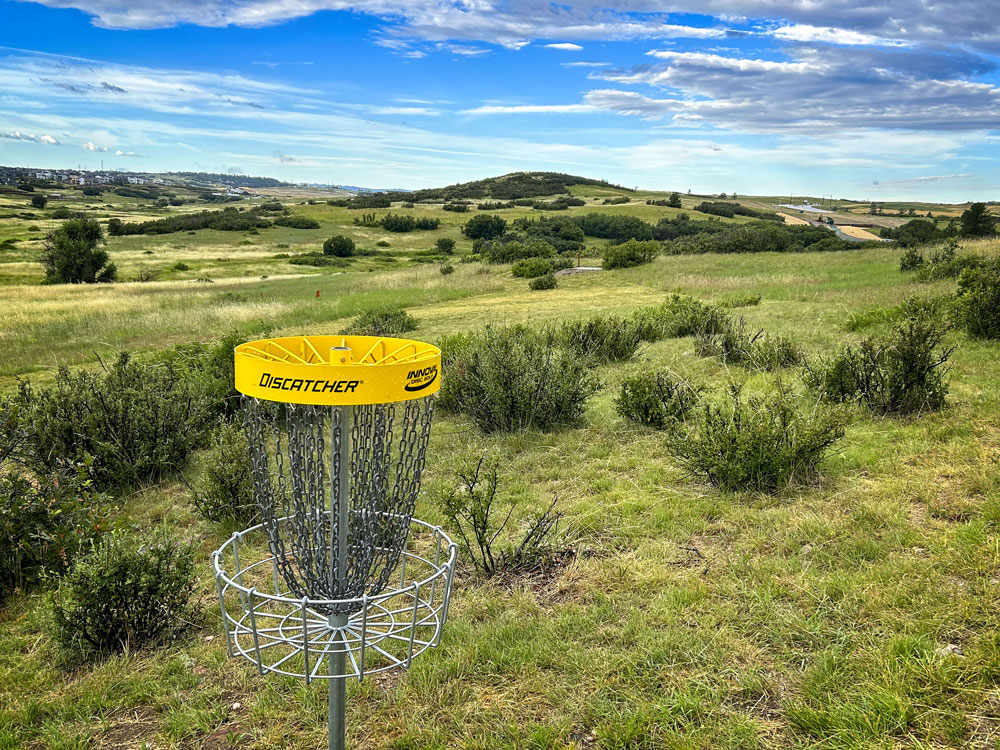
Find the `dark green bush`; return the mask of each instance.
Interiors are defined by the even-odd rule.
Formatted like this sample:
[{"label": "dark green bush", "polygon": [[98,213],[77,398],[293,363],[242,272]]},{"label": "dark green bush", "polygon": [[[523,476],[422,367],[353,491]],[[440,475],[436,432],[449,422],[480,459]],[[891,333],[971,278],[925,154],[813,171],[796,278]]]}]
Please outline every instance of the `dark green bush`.
[{"label": "dark green bush", "polygon": [[582,358],[597,363],[610,363],[628,361],[636,356],[644,339],[643,332],[643,324],[635,319],[625,319],[612,316],[596,316],[586,320],[568,322],[551,331],[552,338]]},{"label": "dark green bush", "polygon": [[313,267],[327,267],[329,266],[341,268],[346,267],[350,265],[350,259],[338,257],[313,252],[315,253],[304,253],[290,257],[287,262],[292,265],[308,266]]},{"label": "dark green bush", "polygon": [[959,276],[956,315],[959,322],[970,335],[982,338],[1000,339],[1000,261],[995,260],[976,268],[965,269]]},{"label": "dark green bush", "polygon": [[445,254],[452,254],[454,251],[456,243],[454,239],[445,237],[437,238],[435,245],[437,250]]},{"label": "dark green bush", "polygon": [[749,329],[744,319],[740,317],[735,320],[728,319],[714,332],[703,331],[699,333],[697,351],[700,356],[717,357],[725,364],[736,364],[755,370],[771,371],[803,362],[804,357],[800,349],[789,338],[768,334],[761,329],[754,331]]},{"label": "dark green bush", "polygon": [[733,385],[723,403],[706,402],[680,429],[667,433],[667,448],[685,470],[724,490],[741,491],[775,492],[795,481],[808,478],[816,473],[818,465],[833,445],[843,437],[845,421],[842,415],[834,411],[816,410],[808,413],[800,412],[791,393],[784,389],[768,395],[743,397],[740,387]]},{"label": "dark green bush", "polygon": [[534,257],[520,260],[514,263],[511,270],[513,276],[521,278],[533,278],[547,274],[552,274],[554,270],[553,263],[544,258],[538,257]]},{"label": "dark green bush", "polygon": [[359,335],[396,337],[402,334],[416,329],[419,324],[417,320],[401,308],[392,306],[383,306],[370,309],[357,316],[341,333],[348,335]]},{"label": "dark green bush", "polygon": [[205,465],[200,484],[193,495],[193,504],[202,517],[213,522],[230,523],[239,528],[246,528],[258,522],[258,511],[255,500],[248,441],[243,426],[235,421],[225,421],[214,431],[205,460]]},{"label": "dark green bush", "polygon": [[684,420],[700,400],[701,387],[695,387],[688,381],[680,378],[668,371],[642,373],[623,380],[619,394],[614,402],[616,412],[623,417],[655,429],[666,429]]},{"label": "dark green bush", "polygon": [[922,254],[914,246],[910,246],[902,255],[900,261],[900,272],[914,271],[924,266],[925,260]]},{"label": "dark green bush", "polygon": [[193,449],[201,443],[216,405],[197,379],[185,377],[173,362],[139,363],[123,352],[112,364],[104,364],[98,371],[59,369],[52,387],[36,387],[22,383],[17,399],[22,415],[30,463],[41,472],[55,471],[63,462],[82,463],[92,459],[91,473],[98,488],[129,488],[146,481],[158,479],[179,469]]},{"label": "dark green bush", "polygon": [[529,284],[529,289],[536,291],[549,290],[557,287],[557,280],[555,274],[551,272],[530,279]]},{"label": "dark green bush", "polygon": [[586,401],[599,389],[599,383],[590,366],[574,353],[554,344],[549,336],[523,326],[488,326],[479,333],[450,336],[441,342],[443,353],[443,376],[439,402],[442,408],[469,416],[484,433],[515,432],[531,429],[546,431],[580,422]]},{"label": "dark green bush", "polygon": [[523,242],[515,240],[508,242],[501,240],[483,242],[478,251],[486,262],[493,263],[512,263],[518,260],[537,257],[542,258],[550,258],[556,255],[555,247],[544,239],[529,239]]},{"label": "dark green bush", "polygon": [[273,224],[277,226],[282,226],[290,228],[303,229],[316,229],[320,228],[319,222],[312,218],[300,215],[291,214],[293,215],[279,216],[273,220]]},{"label": "dark green bush", "polygon": [[429,217],[416,217],[414,228],[418,230],[434,230],[438,229],[440,223],[440,219]]},{"label": "dark green bush", "polygon": [[604,269],[625,268],[632,267],[648,263],[655,259],[659,253],[661,248],[659,243],[652,240],[648,241],[630,240],[618,245],[610,245],[605,248],[603,255],[603,261],[602,265]]},{"label": "dark green bush", "polygon": [[381,227],[387,231],[398,233],[406,233],[414,230],[416,223],[415,218],[411,215],[405,215],[388,213],[381,221]]},{"label": "dark green bush", "polygon": [[177,636],[192,623],[193,613],[190,602],[195,580],[194,558],[191,547],[164,539],[134,540],[110,534],[89,553],[77,561],[53,598],[54,634],[59,645],[69,653],[86,658],[161,644]]},{"label": "dark green bush", "polygon": [[57,229],[48,233],[44,241],[44,249],[39,262],[45,267],[45,283],[89,283],[114,281],[117,276],[117,264],[110,262],[108,252],[103,246],[105,242],[104,232],[97,220],[81,217],[68,220]]},{"label": "dark green bush", "polygon": [[977,268],[985,262],[985,257],[976,254],[958,255],[960,247],[957,240],[950,238],[945,247],[936,252],[925,262],[916,269],[917,278],[922,281],[927,281],[948,278],[957,278],[964,270]]},{"label": "dark green bush", "polygon": [[343,257],[351,257],[355,252],[355,244],[352,238],[342,235],[335,235],[324,241],[323,248],[323,254],[328,256]]},{"label": "dark green bush", "polygon": [[506,220],[499,216],[486,214],[479,214],[469,219],[463,227],[462,231],[464,235],[471,239],[482,239],[489,240],[499,237],[504,234],[507,224]]},{"label": "dark green bush", "polygon": [[445,263],[447,264],[442,264],[439,268],[439,272],[443,275],[451,275],[454,271],[454,267],[449,263]]},{"label": "dark green bush", "polygon": [[805,382],[818,391],[825,400],[842,403],[856,400],[878,414],[905,414],[940,409],[945,405],[948,388],[946,364],[954,348],[941,347],[947,328],[945,324],[925,314],[909,318],[887,335],[865,338],[856,346],[845,347],[838,355],[811,365],[805,371]]}]

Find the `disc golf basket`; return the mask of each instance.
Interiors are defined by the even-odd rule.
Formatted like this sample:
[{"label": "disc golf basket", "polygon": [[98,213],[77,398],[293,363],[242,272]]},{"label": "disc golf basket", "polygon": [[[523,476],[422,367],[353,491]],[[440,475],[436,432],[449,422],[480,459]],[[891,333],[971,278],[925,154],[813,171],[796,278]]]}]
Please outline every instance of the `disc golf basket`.
[{"label": "disc golf basket", "polygon": [[262,675],[269,672],[312,680],[329,681],[329,749],[344,749],[345,680],[409,666],[415,656],[438,644],[448,611],[457,547],[442,530],[412,517],[429,439],[434,395],[439,387],[440,349],[422,342],[368,336],[311,336],[268,339],[243,344],[235,348],[235,381],[243,399],[255,494],[262,523],[232,535],[211,557],[230,655],[250,659]]}]

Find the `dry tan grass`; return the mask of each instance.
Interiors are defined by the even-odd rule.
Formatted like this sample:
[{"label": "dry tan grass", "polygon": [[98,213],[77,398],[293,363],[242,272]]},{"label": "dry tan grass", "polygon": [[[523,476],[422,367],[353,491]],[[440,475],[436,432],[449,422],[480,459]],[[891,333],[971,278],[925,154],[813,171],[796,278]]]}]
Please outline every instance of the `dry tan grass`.
[{"label": "dry tan grass", "polygon": [[792,225],[807,225],[810,223],[803,219],[795,217],[785,213],[778,213],[779,216],[783,217],[785,224]]},{"label": "dry tan grass", "polygon": [[880,241],[882,238],[862,228],[850,225],[838,225],[838,228],[846,235],[860,239]]}]

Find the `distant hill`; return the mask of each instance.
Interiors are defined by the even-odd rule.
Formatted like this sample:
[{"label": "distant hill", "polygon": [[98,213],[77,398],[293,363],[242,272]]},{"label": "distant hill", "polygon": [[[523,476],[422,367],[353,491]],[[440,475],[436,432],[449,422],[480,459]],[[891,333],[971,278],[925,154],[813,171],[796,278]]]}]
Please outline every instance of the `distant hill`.
[{"label": "distant hill", "polygon": [[253,188],[282,187],[290,187],[291,184],[273,178],[232,174],[194,172],[167,172],[162,176],[182,180],[187,183],[206,186],[219,185],[249,187]]},{"label": "distant hill", "polygon": [[553,172],[517,172],[511,174],[443,187],[417,190],[405,194],[405,200],[413,201],[426,200],[445,200],[479,198],[492,198],[500,200],[511,200],[521,198],[529,198],[564,193],[570,185],[589,185],[627,190],[606,181]]}]

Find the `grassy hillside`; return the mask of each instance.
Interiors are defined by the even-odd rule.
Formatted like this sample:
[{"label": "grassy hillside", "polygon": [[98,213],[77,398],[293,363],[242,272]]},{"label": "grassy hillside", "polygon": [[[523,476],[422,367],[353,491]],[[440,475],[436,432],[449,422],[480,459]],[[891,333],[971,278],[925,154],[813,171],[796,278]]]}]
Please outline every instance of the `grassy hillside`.
[{"label": "grassy hillside", "polygon": [[[879,418],[855,409],[839,451],[823,465],[822,479],[769,496],[718,491],[685,474],[665,449],[663,436],[620,419],[611,404],[623,377],[663,365],[718,394],[733,380],[756,392],[782,380],[801,390],[799,371],[758,375],[695,355],[691,337],[650,344],[634,362],[598,368],[604,387],[589,403],[580,428],[485,438],[463,417],[437,414],[417,516],[442,524],[439,499],[456,485],[456,471],[484,453],[500,459],[501,490],[520,525],[557,497],[575,557],[547,574],[484,582],[463,562],[443,643],[403,673],[348,686],[349,743],[359,750],[422,748],[601,748],[986,748],[999,732],[1000,631],[995,614],[1000,603],[1000,362],[996,345],[952,332],[951,405],[942,412],[904,419]],[[847,329],[852,314],[897,306],[905,297],[951,293],[955,282],[916,283],[898,272],[899,250],[885,247],[847,252],[663,257],[641,268],[561,277],[557,290],[533,293],[505,267],[460,263],[449,277],[428,266],[261,280],[254,275],[209,284],[184,281],[90,287],[9,286],[2,290],[5,381],[27,372],[44,382],[58,363],[92,363],[94,352],[160,348],[180,341],[209,339],[237,325],[268,324],[277,333],[336,332],[358,311],[387,300],[401,304],[420,322],[413,336],[431,341],[493,323],[562,321],[602,313],[625,314],[679,292],[718,302],[742,294],[761,294],[760,304],[736,311],[769,332],[790,336],[814,358],[863,335]],[[207,557],[231,532],[196,515],[187,484],[174,479],[118,498],[117,524],[124,529],[166,528],[197,545],[201,620],[171,646],[82,665],[64,663],[50,636],[46,593],[15,595],[0,612],[0,748],[319,748],[325,741],[325,686],[258,676],[251,663],[226,658]],[[346,211],[319,204],[295,209],[344,227]],[[128,258],[124,240],[162,241],[155,253],[199,255],[169,246],[170,238],[121,238],[112,251]],[[970,250],[1000,255],[998,242],[967,243]],[[201,457],[183,471],[196,484],[202,470]]]}]

